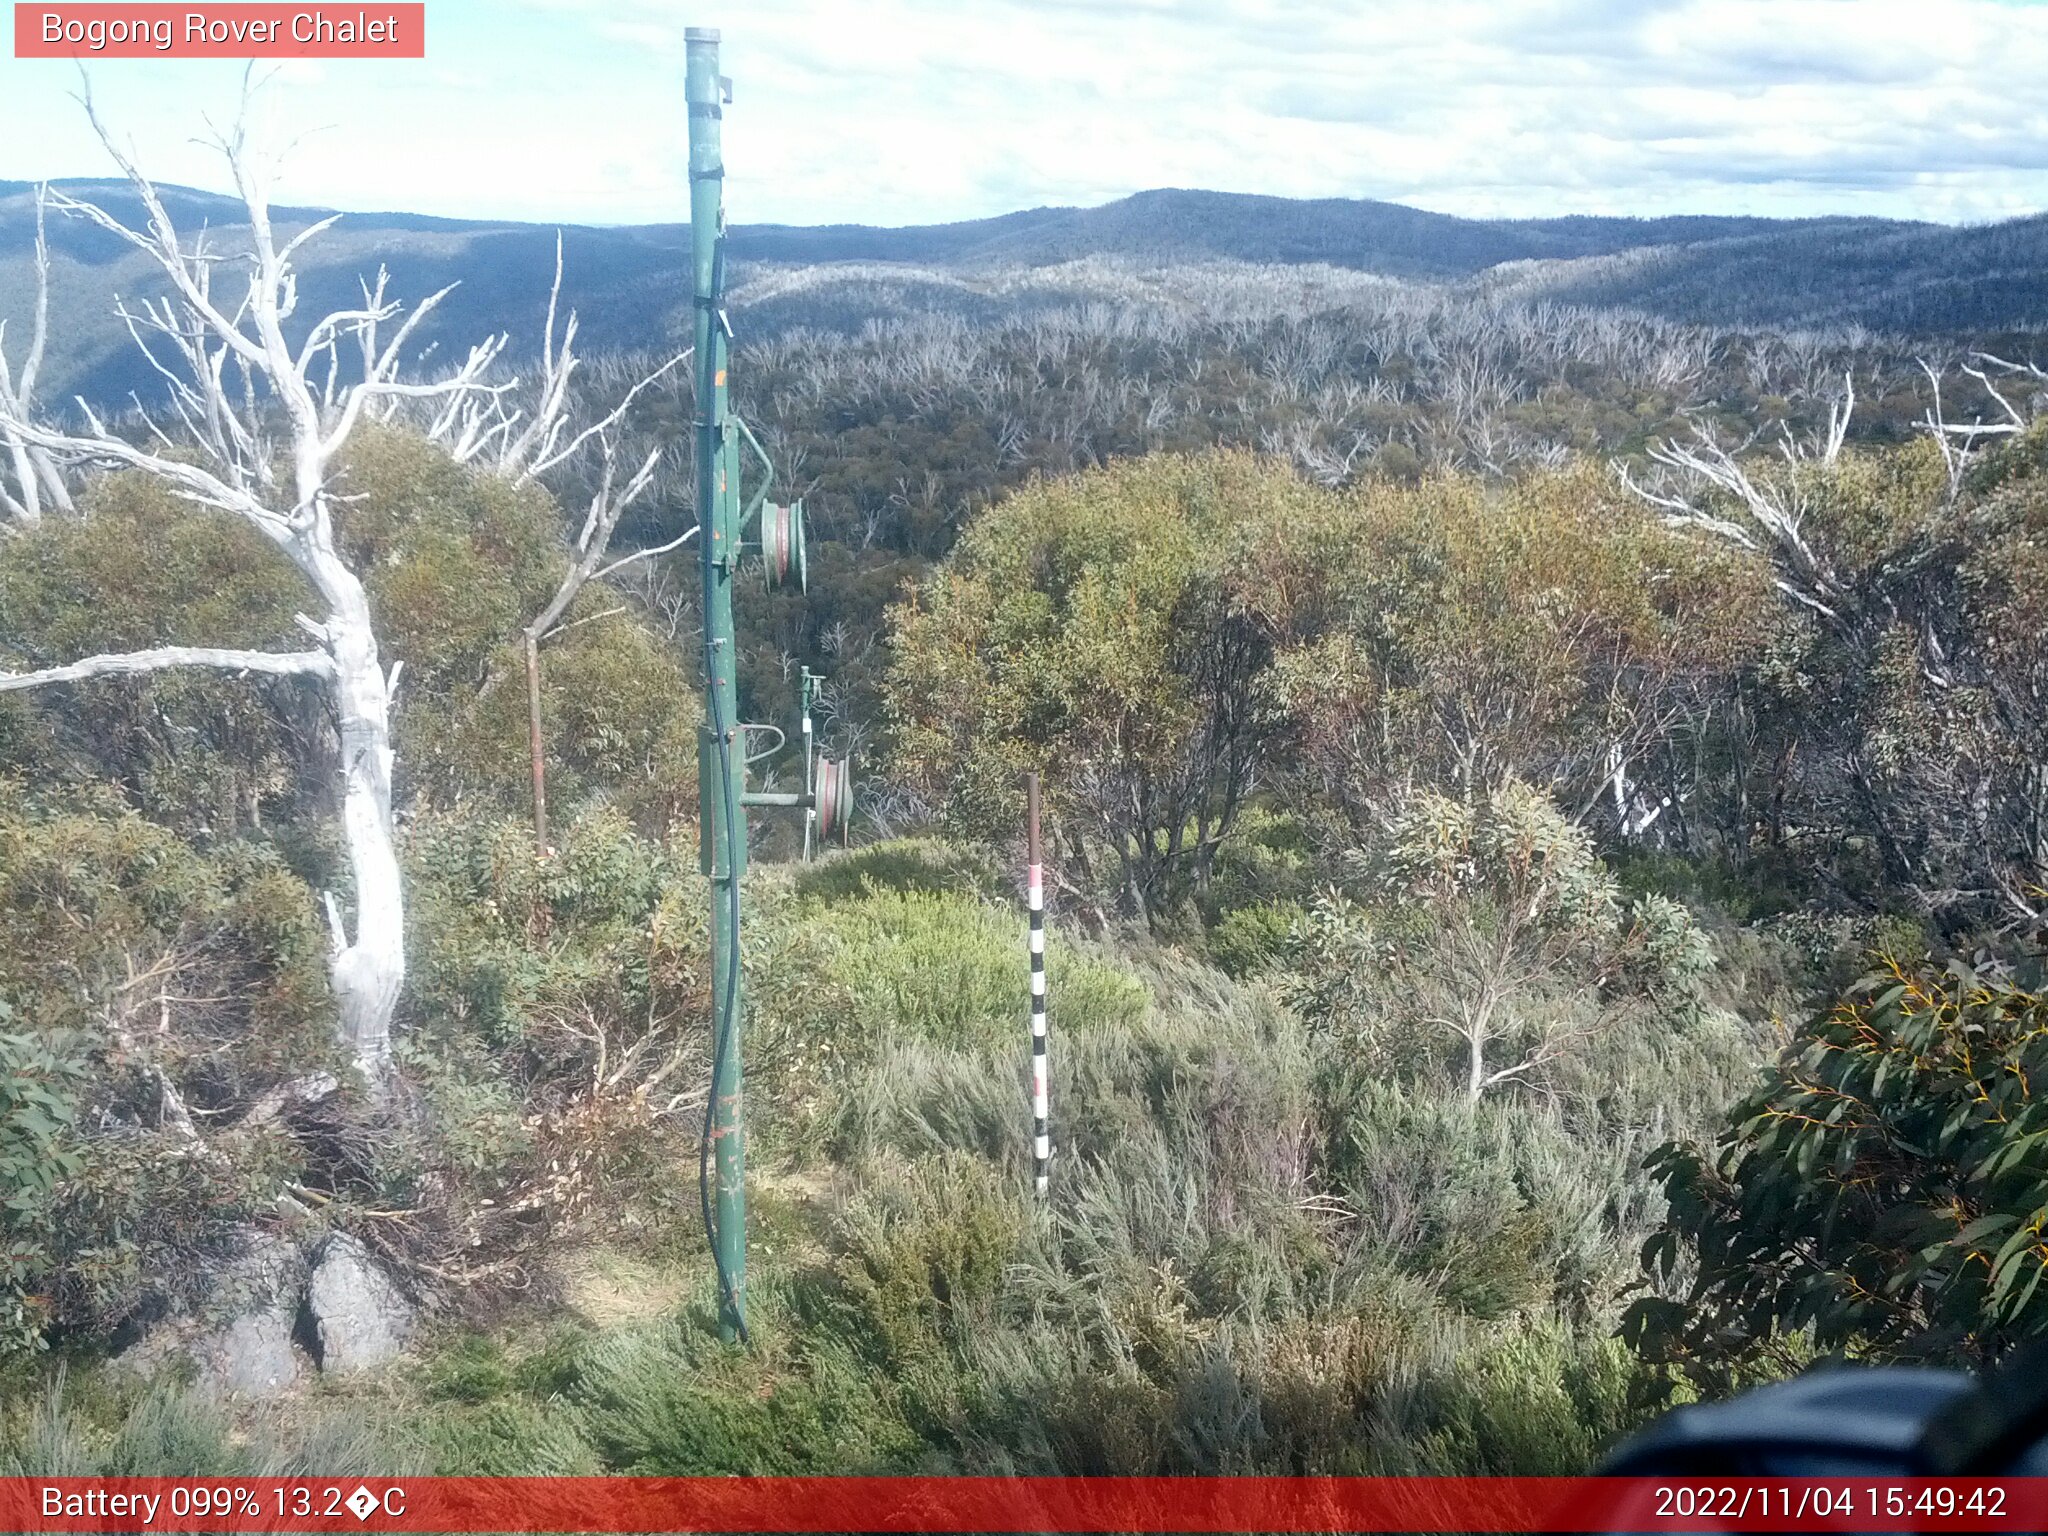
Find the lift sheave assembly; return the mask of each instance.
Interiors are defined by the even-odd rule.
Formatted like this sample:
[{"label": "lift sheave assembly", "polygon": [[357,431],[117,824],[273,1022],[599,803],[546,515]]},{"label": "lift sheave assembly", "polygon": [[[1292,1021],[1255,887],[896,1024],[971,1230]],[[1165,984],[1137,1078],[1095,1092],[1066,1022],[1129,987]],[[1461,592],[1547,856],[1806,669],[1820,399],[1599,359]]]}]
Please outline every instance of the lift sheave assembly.
[{"label": "lift sheave assembly", "polygon": [[[798,791],[749,790],[747,767],[779,752],[787,737],[780,727],[744,723],[738,717],[733,581],[744,553],[758,558],[770,588],[806,591],[807,569],[803,504],[769,502],[776,478],[773,462],[753,432],[730,409],[728,370],[732,331],[727,311],[721,115],[731,88],[719,72],[719,33],[694,27],[686,32],[696,416],[693,424],[702,588],[705,712],[699,747],[701,869],[711,882],[712,1080],[700,1148],[699,1178],[703,1220],[717,1274],[721,1333],[745,1341],[745,1143],[741,1072],[741,889],[747,861],[746,811],[759,806],[802,810],[805,854],[847,839],[852,806],[850,761],[818,755],[813,713],[822,680],[805,668],[801,675],[799,709],[803,779]],[[742,448],[758,467],[761,481],[742,511]],[[760,753],[749,750],[754,739],[773,736],[776,743]]]}]

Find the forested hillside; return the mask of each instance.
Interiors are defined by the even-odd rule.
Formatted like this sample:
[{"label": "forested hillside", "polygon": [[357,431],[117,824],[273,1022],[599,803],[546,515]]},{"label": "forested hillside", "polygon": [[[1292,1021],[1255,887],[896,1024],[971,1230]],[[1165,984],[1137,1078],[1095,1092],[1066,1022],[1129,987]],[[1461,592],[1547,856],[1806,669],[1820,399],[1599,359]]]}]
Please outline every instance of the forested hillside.
[{"label": "forested hillside", "polygon": [[1708,325],[1789,328],[1846,324],[1916,337],[2039,327],[2045,318],[2019,295],[2038,288],[2044,276],[2048,222],[2038,216],[1964,228],[1854,221],[1815,221],[1790,229],[1739,233],[1697,244],[1676,242],[1574,262],[1542,264],[1524,273],[1501,273],[1504,291],[1542,294],[1570,303],[1620,307]]},{"label": "forested hillside", "polygon": [[[1162,189],[1092,209],[1043,208],[958,224],[902,228],[734,225],[730,248],[755,337],[803,324],[844,334],[937,311],[1014,324],[1051,305],[1128,303],[1135,287],[1200,288],[1218,263],[1267,291],[1261,305],[1279,304],[1304,281],[1323,287],[1362,275],[1415,304],[1544,300],[1646,313],[1685,325],[1781,329],[1857,327],[1925,344],[1942,335],[1984,337],[2048,325],[2048,245],[2039,219],[1960,228],[1869,219],[1595,218],[1471,220],[1367,200],[1306,200]],[[501,330],[513,337],[512,360],[527,360],[541,333],[557,234],[552,227],[353,212],[302,255],[303,315],[323,313],[356,297],[359,277],[385,264],[403,292],[423,294],[460,282],[418,338],[449,349]],[[150,267],[90,222],[59,218],[49,224],[55,301],[66,318],[45,375],[59,400],[78,392],[102,405],[159,393],[163,381],[138,358],[114,312],[114,297],[154,292]],[[565,298],[583,314],[590,351],[652,346],[682,331],[679,264],[687,247],[686,226],[566,228]],[[33,285],[34,187],[0,181],[0,320],[22,321]],[[166,207],[229,250],[246,215],[230,197],[166,187]],[[61,187],[132,222],[141,211],[120,182],[64,182]],[[329,211],[279,207],[280,229],[300,230]]]},{"label": "forested hillside", "polygon": [[[101,420],[65,408],[55,358],[97,369],[82,274],[197,270],[113,195],[91,244],[64,226],[42,379],[10,326],[0,444],[0,1456],[19,1471],[1571,1473],[1671,1398],[1724,1391],[1827,1356],[1993,1360],[2046,1323],[2039,958],[2048,880],[2048,445],[2021,286],[1953,268],[2007,332],[1717,326],[1570,301],[1562,272],[1632,283],[1661,261],[1718,296],[1698,262],[1788,233],[1565,221],[1433,231],[1403,209],[1309,209],[1284,246],[1190,247],[1157,204],[1121,226],[1173,244],[1170,264],[1106,260],[1118,219],[1024,214],[889,266],[873,232],[766,233],[735,308],[734,398],[811,511],[809,594],[742,582],[741,713],[789,727],[798,666],[823,670],[822,745],[861,764],[854,846],[810,862],[763,816],[745,889],[752,1339],[721,1343],[696,1187],[709,1044],[708,890],[698,863],[699,642],[686,372],[619,293],[674,277],[657,232],[571,236],[551,308],[551,233],[345,224],[307,244],[297,332],[272,326],[299,217],[282,210],[252,313],[141,326],[186,391]],[[1021,823],[1026,772],[1045,781],[1054,1139],[1050,1195],[1031,1192]],[[396,304],[475,261],[478,286],[437,325],[490,321],[421,367]],[[1326,241],[1362,228],[1454,284],[1363,271]],[[382,302],[338,318],[338,282],[403,235]],[[815,240],[863,264],[774,266],[773,240]],[[1918,259],[1995,232],[1901,231]],[[328,372],[305,336],[344,338],[366,362]],[[755,763],[756,785],[792,780],[789,752]],[[208,211],[167,189],[161,222]],[[264,386],[227,389],[231,352]]]}]

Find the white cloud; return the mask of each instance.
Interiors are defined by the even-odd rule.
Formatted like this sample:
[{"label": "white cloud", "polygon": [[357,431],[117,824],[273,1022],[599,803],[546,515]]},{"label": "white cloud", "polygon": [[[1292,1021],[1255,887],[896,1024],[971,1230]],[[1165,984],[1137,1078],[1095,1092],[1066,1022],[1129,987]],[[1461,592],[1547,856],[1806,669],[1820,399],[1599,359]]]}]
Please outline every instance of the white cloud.
[{"label": "white cloud", "polygon": [[[280,194],[298,200],[458,214],[602,221],[680,218],[686,200],[681,93],[681,21],[722,27],[737,98],[726,119],[733,217],[745,221],[906,223],[979,216],[1042,203],[1088,203],[1159,185],[1388,198],[1464,214],[1841,211],[1972,219],[2048,207],[2048,116],[2034,101],[2048,64],[2048,8],[1983,0],[1010,0],[707,0],[684,18],[672,0],[430,0],[426,64],[328,62],[281,79],[281,121],[334,128],[298,148]],[[184,139],[234,98],[231,66],[152,62],[98,67],[100,97],[166,179],[216,181]],[[0,59],[0,177],[93,173],[103,168],[67,101],[69,65]]]}]

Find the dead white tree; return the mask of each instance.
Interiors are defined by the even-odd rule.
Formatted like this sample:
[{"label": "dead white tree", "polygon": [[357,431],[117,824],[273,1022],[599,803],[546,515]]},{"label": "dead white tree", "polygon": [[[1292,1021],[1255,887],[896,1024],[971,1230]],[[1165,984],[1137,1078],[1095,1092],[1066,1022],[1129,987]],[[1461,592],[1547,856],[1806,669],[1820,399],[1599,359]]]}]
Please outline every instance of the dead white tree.
[{"label": "dead white tree", "polygon": [[[249,217],[246,249],[213,249],[206,235],[182,236],[156,189],[104,127],[86,95],[87,118],[148,212],[146,228],[132,229],[92,202],[53,192],[51,206],[89,221],[149,257],[168,284],[165,297],[118,309],[138,347],[163,381],[169,409],[142,416],[140,443],[118,435],[81,400],[82,433],[37,420],[14,396],[0,402],[0,434],[65,465],[135,470],[163,483],[182,499],[243,517],[292,561],[321,602],[319,617],[297,617],[313,647],[292,654],[179,647],[96,657],[42,671],[0,675],[0,691],[20,690],[88,677],[192,667],[303,676],[324,688],[338,727],[344,835],[353,875],[353,930],[332,891],[324,895],[331,929],[330,974],[342,1043],[374,1089],[390,1070],[390,1024],[405,976],[403,893],[393,837],[390,709],[402,663],[384,664],[363,580],[342,555],[336,536],[337,460],[364,417],[389,417],[402,402],[439,402],[454,408],[510,386],[486,382],[505,338],[484,342],[452,373],[426,381],[402,377],[409,343],[449,289],[426,298],[387,333],[403,311],[386,296],[386,275],[365,286],[363,304],[314,320],[295,347],[286,335],[299,298],[293,258],[336,220],[328,217],[281,241],[271,222],[264,177],[252,165],[241,123],[216,141]],[[239,292],[222,293],[228,271],[247,273]],[[344,345],[360,358],[345,375],[339,359]]]},{"label": "dead white tree", "polygon": [[599,464],[572,547],[569,569],[548,602],[520,631],[527,686],[533,815],[537,850],[544,856],[549,850],[540,647],[550,636],[566,629],[563,619],[586,585],[678,549],[697,533],[695,523],[675,540],[608,560],[612,538],[625,514],[655,488],[665,448],[651,447],[629,475],[620,476],[621,433],[637,400],[687,361],[692,349],[684,349],[637,377],[608,412],[578,427],[583,414],[573,383],[583,361],[574,351],[579,319],[572,308],[556,336],[564,268],[563,240],[558,232],[555,266],[544,333],[542,368],[530,407],[519,407],[510,391],[475,392],[453,401],[423,426],[460,462],[478,465],[519,485],[548,481],[582,457],[594,454]]},{"label": "dead white tree", "polygon": [[[2027,432],[2039,410],[2043,390],[2048,388],[2048,372],[2033,364],[2012,362],[1989,353],[1975,352],[1960,371],[1977,383],[1997,408],[1997,418],[1987,422],[1980,411],[1966,423],[1949,419],[1944,400],[1944,371],[1923,359],[1918,363],[1930,384],[1930,403],[1920,425],[1940,447],[1947,472],[1950,499],[1958,495],[1971,460],[1983,442]],[[2011,388],[2016,382],[2032,391],[2025,399],[2025,410],[1992,379],[1995,374]]]},{"label": "dead white tree", "polygon": [[[1638,483],[1623,466],[1616,469],[1627,489],[1662,512],[1671,526],[1699,531],[1769,558],[1776,584],[1785,595],[1829,621],[1837,620],[1845,589],[1832,565],[1804,534],[1811,471],[1831,469],[1840,458],[1855,405],[1853,378],[1848,377],[1843,394],[1829,403],[1828,427],[1817,443],[1802,442],[1783,429],[1778,447],[1783,469],[1770,475],[1754,473],[1741,456],[1755,439],[1730,449],[1704,428],[1695,426],[1693,441],[1657,443],[1648,450],[1651,460],[1670,475],[1662,485]],[[1690,494],[1696,488],[1720,493],[1734,517]]]},{"label": "dead white tree", "polygon": [[[1780,464],[1744,458],[1699,431],[1690,444],[1665,444],[1650,451],[1665,477],[1649,487],[1621,478],[1676,526],[1732,542],[1767,559],[1779,590],[1814,614],[1860,668],[1873,668],[1893,641],[1910,642],[1918,675],[1937,695],[1920,713],[1934,749],[1914,752],[1909,770],[1893,766],[1881,784],[1860,744],[1845,752],[1843,766],[1889,868],[1934,907],[1991,896],[2011,921],[2035,926],[2042,919],[2041,874],[2048,865],[2048,770],[2031,744],[2040,742],[2038,665],[2013,635],[1987,645],[1942,574],[1955,574],[1959,538],[1982,539],[1949,523],[1923,532],[1887,553],[1880,569],[1836,568],[1821,540],[1809,539],[1805,524],[1820,476],[1841,455],[1854,400],[1853,385],[1831,406],[1826,433],[1810,445],[1783,436]],[[1978,351],[1955,369],[1989,396],[1967,421],[1954,419],[1950,367],[1921,362],[1931,399],[1922,423],[1945,457],[1949,510],[1962,498],[1965,473],[1982,444],[2023,435],[2040,418],[2048,372]],[[1959,887],[1956,868],[1972,871]]]},{"label": "dead white tree", "polygon": [[[1839,463],[1856,403],[1853,376],[1845,376],[1842,394],[1828,402],[1827,426],[1814,441],[1801,440],[1780,424],[1777,462],[1746,457],[1763,433],[1759,431],[1732,448],[1696,422],[1691,441],[1654,443],[1647,452],[1658,473],[1652,483],[1641,483],[1618,461],[1613,469],[1626,489],[1663,514],[1666,525],[1737,546],[1762,558],[1778,591],[1838,632],[1852,625],[1850,591],[1828,555],[1807,536],[1806,525],[1816,481]],[[1618,826],[1624,837],[1641,837],[1665,811],[1683,803],[1683,794],[1656,794],[1651,805],[1629,775],[1638,754],[1618,739],[1609,744],[1607,771]]]},{"label": "dead white tree", "polygon": [[36,385],[47,344],[50,294],[50,259],[46,231],[49,190],[46,185],[36,188],[35,286],[27,347],[18,368],[10,368],[6,347],[6,324],[0,320],[0,452],[0,510],[19,528],[39,525],[46,507],[61,512],[73,509],[68,490],[57,463],[49,452],[29,443],[3,425],[6,418],[26,418],[34,407]]},{"label": "dead white tree", "polygon": [[[1840,458],[1856,403],[1853,376],[1845,376],[1843,394],[1829,402],[1828,426],[1815,442],[1802,442],[1781,426],[1778,465],[1770,474],[1755,470],[1742,457],[1755,438],[1731,449],[1698,426],[1691,442],[1653,444],[1648,456],[1666,475],[1660,483],[1644,485],[1618,465],[1620,480],[1641,499],[1661,510],[1672,526],[1701,531],[1769,558],[1779,590],[1829,623],[1841,625],[1847,590],[1839,574],[1804,533],[1812,472],[1832,468]],[[1966,422],[1949,419],[1944,403],[1944,371],[1922,360],[1920,366],[1930,384],[1930,404],[1920,425],[1938,442],[1945,459],[1951,499],[1959,493],[1963,476],[1979,444],[2028,431],[2048,382],[2048,370],[1977,351],[1959,370],[1979,385],[1997,407],[1996,419],[1986,421],[1981,411]],[[2018,404],[2012,397],[2016,384],[2030,388],[2033,394]],[[1698,492],[1720,493],[1718,505],[1697,498]],[[1946,687],[1948,679],[1931,674],[1930,680]]]}]

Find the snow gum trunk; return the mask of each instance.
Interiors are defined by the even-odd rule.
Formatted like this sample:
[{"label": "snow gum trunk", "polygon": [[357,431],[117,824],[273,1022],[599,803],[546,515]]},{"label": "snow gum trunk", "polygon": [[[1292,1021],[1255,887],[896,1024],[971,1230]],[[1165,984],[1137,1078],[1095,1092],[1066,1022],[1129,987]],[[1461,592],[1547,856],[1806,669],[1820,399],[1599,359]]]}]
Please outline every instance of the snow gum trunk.
[{"label": "snow gum trunk", "polygon": [[403,893],[394,837],[391,784],[394,755],[390,743],[390,688],[381,662],[366,595],[358,578],[330,554],[318,562],[318,581],[329,602],[328,647],[335,664],[333,694],[339,720],[344,830],[355,886],[355,921],[352,941],[337,921],[330,975],[339,1007],[342,1040],[370,1084],[381,1082],[389,1070],[391,1022],[405,977]]}]

